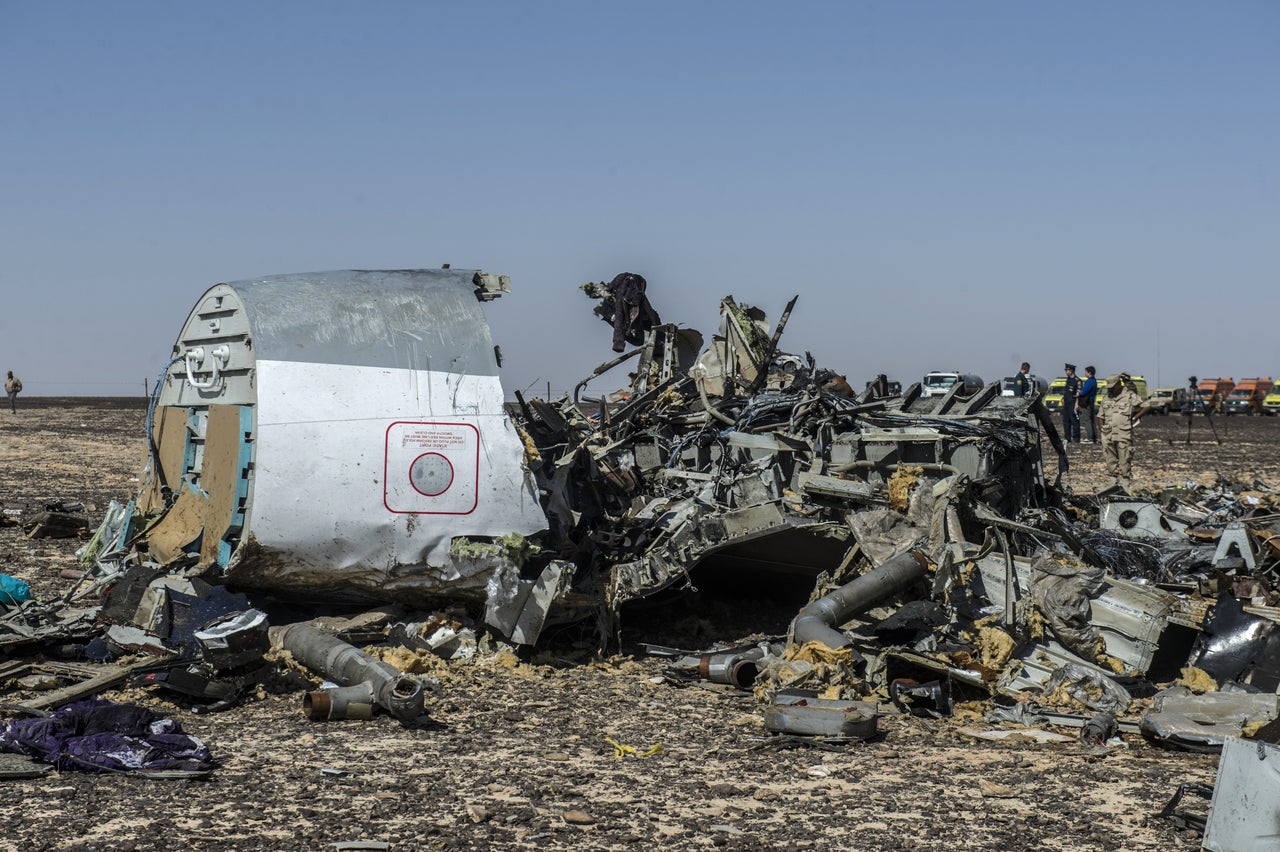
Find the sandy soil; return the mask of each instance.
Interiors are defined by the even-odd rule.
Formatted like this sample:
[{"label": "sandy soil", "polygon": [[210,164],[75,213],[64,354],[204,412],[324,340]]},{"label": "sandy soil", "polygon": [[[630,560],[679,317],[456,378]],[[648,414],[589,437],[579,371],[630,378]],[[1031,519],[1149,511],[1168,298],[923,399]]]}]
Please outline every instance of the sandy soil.
[{"label": "sandy soil", "polygon": [[[736,691],[672,685],[661,679],[662,662],[629,654],[593,660],[588,639],[569,631],[532,659],[490,654],[470,663],[435,667],[444,695],[431,705],[434,726],[410,729],[384,717],[368,722],[310,723],[302,716],[300,685],[278,685],[225,714],[197,715],[160,694],[137,691],[108,693],[173,715],[224,759],[208,781],[169,782],[65,772],[34,780],[0,782],[1,849],[313,849],[344,841],[381,841],[399,849],[676,848],[1093,850],[1197,848],[1199,838],[1153,816],[1182,781],[1213,782],[1217,758],[1156,750],[1134,735],[1125,748],[1098,755],[1080,745],[995,744],[973,739],[962,729],[983,724],[973,716],[937,721],[885,715],[879,739],[838,751],[770,748],[755,700]],[[0,415],[0,500],[7,509],[55,500],[84,501],[96,526],[109,500],[130,497],[143,453],[143,402],[27,400],[18,415]],[[1151,487],[1190,480],[1280,481],[1280,419],[1216,420],[1222,446],[1198,420],[1188,447],[1183,419],[1151,418],[1139,428],[1137,485]],[[808,592],[757,599],[704,590],[624,613],[628,652],[639,642],[735,643],[782,631]],[[27,579],[41,598],[65,592],[71,582],[60,577],[79,541],[30,540],[10,525],[0,529],[0,571]],[[1105,487],[1099,446],[1071,447],[1072,470],[1064,481],[1078,493]],[[606,737],[640,751],[661,745],[653,757],[619,756]]]}]

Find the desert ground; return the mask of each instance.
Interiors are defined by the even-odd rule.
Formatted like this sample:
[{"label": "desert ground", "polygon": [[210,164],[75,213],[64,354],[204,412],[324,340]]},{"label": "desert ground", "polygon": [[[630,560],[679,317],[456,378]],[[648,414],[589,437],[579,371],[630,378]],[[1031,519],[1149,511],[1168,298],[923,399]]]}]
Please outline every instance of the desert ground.
[{"label": "desert ground", "polygon": [[[809,594],[706,587],[624,611],[622,652],[600,658],[585,631],[562,630],[535,654],[487,653],[462,663],[425,663],[443,688],[429,706],[434,724],[408,728],[385,716],[369,721],[310,723],[301,712],[302,680],[282,677],[231,711],[200,715],[165,694],[131,689],[106,693],[171,715],[209,744],[222,763],[206,781],[165,781],[67,771],[32,780],[0,781],[1,848],[26,850],[237,849],[319,849],[361,841],[355,848],[434,849],[641,849],[756,848],[821,849],[1159,850],[1198,848],[1199,837],[1155,816],[1181,781],[1213,783],[1217,757],[1156,749],[1135,735],[1103,753],[1072,744],[989,743],[963,732],[984,725],[975,713],[939,721],[885,714],[875,740],[835,749],[781,748],[764,734],[758,701],[739,691],[669,683],[661,677],[665,662],[639,653],[640,642],[702,648],[780,635]],[[0,412],[0,500],[5,508],[33,508],[54,500],[80,501],[96,527],[110,500],[131,497],[144,457],[144,400],[21,399],[18,413]],[[1280,484],[1280,418],[1215,418],[1220,446],[1203,418],[1193,422],[1188,446],[1184,419],[1150,417],[1138,427],[1136,486],[1147,489],[1184,481]],[[66,593],[78,540],[29,539],[14,525],[0,528],[0,571],[27,580],[41,600]],[[1078,493],[1105,487],[1100,446],[1076,445],[1064,483]],[[623,755],[610,741],[636,750]]]}]

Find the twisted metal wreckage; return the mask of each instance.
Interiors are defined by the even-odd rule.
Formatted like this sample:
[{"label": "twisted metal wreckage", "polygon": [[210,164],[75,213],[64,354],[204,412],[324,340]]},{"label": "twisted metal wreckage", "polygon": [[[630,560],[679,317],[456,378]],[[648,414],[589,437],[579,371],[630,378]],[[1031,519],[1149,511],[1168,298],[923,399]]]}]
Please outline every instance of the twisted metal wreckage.
[{"label": "twisted metal wreckage", "polygon": [[[1116,492],[1073,498],[1045,476],[1042,435],[1066,470],[1066,454],[1037,397],[1002,398],[997,382],[966,398],[959,383],[943,397],[922,397],[918,384],[893,397],[881,381],[856,396],[843,377],[779,346],[795,298],[771,330],[762,311],[726,298],[712,339],[659,320],[637,275],[584,286],[624,352],[591,373],[565,398],[504,403],[499,364],[480,305],[510,290],[507,279],[469,269],[294,274],[218,285],[202,296],[184,324],[147,413],[150,462],[136,499],[112,511],[85,552],[87,583],[60,603],[21,603],[0,620],[0,647],[99,637],[108,650],[177,655],[132,675],[225,707],[259,675],[267,622],[246,595],[296,603],[390,601],[424,608],[441,601],[474,603],[488,626],[517,645],[535,645],[546,625],[594,617],[602,644],[617,639],[623,604],[685,583],[709,561],[815,581],[814,599],[796,617],[787,643],[672,654],[674,665],[729,684],[766,686],[772,723],[779,731],[839,735],[867,731],[863,698],[879,695],[914,713],[945,714],[953,691],[1001,697],[1005,718],[1086,725],[1092,712],[1122,714],[1157,683],[1185,682],[1155,695],[1140,730],[1157,741],[1189,748],[1219,748],[1228,736],[1274,737],[1280,679],[1276,496],[1260,486],[1248,492],[1173,490],[1148,500]],[[376,705],[404,719],[423,711],[422,686],[319,631],[285,628],[276,639],[349,691],[307,697],[314,717],[367,716]],[[458,628],[437,619],[395,628],[421,647],[457,646]],[[583,399],[584,389],[616,368],[629,369],[625,391],[605,399]]]}]

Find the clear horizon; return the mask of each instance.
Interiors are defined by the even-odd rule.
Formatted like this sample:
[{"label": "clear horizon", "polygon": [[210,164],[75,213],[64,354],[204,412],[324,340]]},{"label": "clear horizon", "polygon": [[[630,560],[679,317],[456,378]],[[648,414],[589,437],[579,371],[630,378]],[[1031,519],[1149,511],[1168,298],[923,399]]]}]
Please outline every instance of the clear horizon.
[{"label": "clear horizon", "polygon": [[773,322],[794,294],[801,296],[782,344],[848,376],[855,389],[881,371],[907,385],[931,369],[961,369],[992,381],[1014,373],[1022,360],[1051,380],[1066,362],[1145,374],[1152,387],[1181,385],[1189,375],[1280,376],[1280,339],[1264,323],[1275,312],[1280,236],[1280,4],[1261,2],[1043,5],[1004,2],[647,4],[642,8],[582,3],[344,4],[7,3],[0,15],[0,145],[1,367],[22,377],[26,396],[130,396],[161,369],[191,307],[211,285],[268,274],[351,268],[474,267],[512,276],[512,292],[486,311],[505,356],[504,387],[567,390],[611,355],[609,332],[577,287],[627,270],[643,274],[662,319],[711,333],[723,295],[763,308]]}]

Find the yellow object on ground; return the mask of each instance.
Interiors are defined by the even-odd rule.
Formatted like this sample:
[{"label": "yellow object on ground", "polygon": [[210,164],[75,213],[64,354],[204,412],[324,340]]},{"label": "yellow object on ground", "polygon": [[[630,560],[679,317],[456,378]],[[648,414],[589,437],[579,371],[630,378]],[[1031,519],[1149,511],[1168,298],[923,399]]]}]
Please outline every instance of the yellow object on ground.
[{"label": "yellow object on ground", "polygon": [[605,737],[603,740],[614,748],[614,755],[617,760],[629,756],[644,758],[662,753],[663,748],[661,744],[657,744],[644,751],[637,751],[636,747],[620,743],[609,737]]}]

